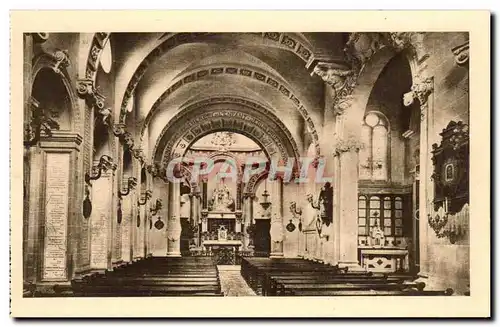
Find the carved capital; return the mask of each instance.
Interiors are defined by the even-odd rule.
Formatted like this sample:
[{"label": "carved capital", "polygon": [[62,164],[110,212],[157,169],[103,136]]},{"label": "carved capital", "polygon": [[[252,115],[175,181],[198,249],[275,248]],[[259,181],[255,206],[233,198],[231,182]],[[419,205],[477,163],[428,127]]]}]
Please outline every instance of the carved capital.
[{"label": "carved capital", "polygon": [[462,66],[464,66],[468,64],[469,60],[469,41],[467,41],[467,42],[454,48],[451,50],[455,57],[455,61],[457,65]]},{"label": "carved capital", "polygon": [[393,47],[398,50],[402,50],[410,46],[411,42],[414,32],[389,32],[389,39]]},{"label": "carved capital", "polygon": [[355,84],[355,75],[352,70],[340,67],[337,65],[326,62],[318,62],[314,68],[313,72],[322,78],[326,83],[332,87],[335,92],[335,97],[341,96],[341,93],[346,93],[350,94],[349,90],[353,88]]},{"label": "carved capital", "polygon": [[80,97],[85,99],[86,98],[93,95],[94,93],[94,88],[93,81],[90,79],[79,79],[81,80],[77,80],[77,93]]},{"label": "carved capital", "polygon": [[434,86],[432,76],[427,78],[421,79],[417,78],[417,82],[412,85],[411,90],[403,95],[404,105],[409,107],[415,99],[418,99],[421,105],[424,106],[427,102],[429,96],[433,91]]},{"label": "carved capital", "polygon": [[78,96],[87,101],[90,106],[95,107],[99,109],[104,109],[104,103],[105,97],[96,90],[94,83],[91,79],[81,79],[77,81],[77,92]]},{"label": "carved capital", "polygon": [[334,101],[333,108],[335,115],[340,115],[351,106],[352,93],[356,84],[357,75],[354,70],[342,68],[338,68],[338,66],[329,63],[319,62],[314,68],[314,72],[323,79],[326,83],[332,87]]},{"label": "carved capital", "polygon": [[54,72],[58,74],[62,73],[60,68],[65,68],[69,66],[70,62],[69,55],[67,50],[56,50],[53,56],[55,57],[56,62],[53,68]]},{"label": "carved capital", "polygon": [[373,55],[378,51],[387,45],[387,41],[382,33],[374,32],[353,32],[355,33],[350,33],[349,38],[345,46],[344,51],[347,57],[353,64],[359,68],[363,66],[366,62],[370,60]]},{"label": "carved capital", "polygon": [[392,47],[398,51],[402,51],[406,49],[412,49],[414,55],[419,62],[427,56],[424,49],[423,39],[425,34],[422,32],[389,32],[388,35],[388,39]]},{"label": "carved capital", "polygon": [[364,147],[364,144],[357,139],[353,138],[354,137],[344,138],[339,138],[337,137],[334,142],[335,146],[334,147],[333,156],[339,156],[344,153],[349,152],[357,152]]}]

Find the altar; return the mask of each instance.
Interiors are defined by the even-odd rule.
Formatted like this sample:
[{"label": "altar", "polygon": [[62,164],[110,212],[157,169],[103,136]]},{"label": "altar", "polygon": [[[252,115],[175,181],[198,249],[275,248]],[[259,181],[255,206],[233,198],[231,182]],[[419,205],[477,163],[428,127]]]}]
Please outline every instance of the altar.
[{"label": "altar", "polygon": [[212,197],[206,209],[202,210],[201,215],[202,219],[201,234],[201,245],[203,250],[209,253],[213,253],[219,249],[227,249],[233,251],[237,251],[242,245],[242,211],[236,209],[235,202],[227,185],[222,180],[213,191]]}]

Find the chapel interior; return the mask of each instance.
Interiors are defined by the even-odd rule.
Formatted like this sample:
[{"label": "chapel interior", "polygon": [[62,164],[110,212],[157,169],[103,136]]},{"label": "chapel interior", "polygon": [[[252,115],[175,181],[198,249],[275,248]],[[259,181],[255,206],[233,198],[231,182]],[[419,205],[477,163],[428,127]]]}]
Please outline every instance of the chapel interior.
[{"label": "chapel interior", "polygon": [[[173,276],[161,288],[164,295],[215,293],[208,285],[224,283],[227,266],[257,294],[342,295],[337,279],[290,283],[269,277],[272,287],[259,277],[258,269],[335,272],[363,276],[411,276],[408,283],[423,282],[427,291],[453,290],[453,295],[469,295],[469,207],[468,128],[469,120],[468,33],[365,32],[335,33],[28,33],[24,34],[24,157],[23,276],[25,296],[76,296],[87,284],[100,285],[111,296],[146,288],[145,280],[164,270]],[[245,162],[262,162],[264,169],[245,180]],[[213,162],[212,171],[195,175],[198,160]],[[392,292],[392,286],[374,286],[375,293]],[[310,182],[299,182],[300,171],[307,171]],[[280,174],[272,176],[272,165],[280,162]],[[116,281],[107,285],[106,278]]]}]

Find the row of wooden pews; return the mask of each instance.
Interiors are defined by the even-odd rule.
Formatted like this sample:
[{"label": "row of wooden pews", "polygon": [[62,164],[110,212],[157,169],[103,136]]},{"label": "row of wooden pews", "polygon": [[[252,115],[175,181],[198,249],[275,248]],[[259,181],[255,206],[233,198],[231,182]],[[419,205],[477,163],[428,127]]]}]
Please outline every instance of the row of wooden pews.
[{"label": "row of wooden pews", "polygon": [[161,296],[223,296],[220,284],[217,267],[209,257],[180,257],[178,258],[150,258],[108,271],[103,274],[95,274],[72,282],[73,291],[76,296],[95,297],[117,297]]},{"label": "row of wooden pews", "polygon": [[454,290],[437,291],[425,290],[425,283],[419,282],[414,282],[415,277],[406,275],[393,275],[375,274],[364,271],[348,271],[347,269],[298,258],[279,258],[275,259],[265,258],[242,258],[241,274],[248,284],[257,294],[265,296],[365,296],[373,295],[382,296],[421,296],[452,295]]}]

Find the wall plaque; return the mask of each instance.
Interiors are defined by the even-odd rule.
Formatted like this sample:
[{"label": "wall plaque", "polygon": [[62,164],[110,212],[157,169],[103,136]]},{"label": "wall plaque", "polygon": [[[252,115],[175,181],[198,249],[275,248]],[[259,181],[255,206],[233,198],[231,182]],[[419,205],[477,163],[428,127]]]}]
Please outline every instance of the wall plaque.
[{"label": "wall plaque", "polygon": [[108,225],[108,217],[110,214],[110,197],[111,183],[110,178],[102,177],[98,180],[94,181],[93,186],[93,195],[94,209],[91,218],[91,268],[98,269],[107,269],[108,245],[108,234],[110,232]]},{"label": "wall plaque", "polygon": [[43,267],[42,278],[45,280],[67,280],[67,268],[66,264],[67,260],[67,243],[69,178],[70,153],[47,153],[46,158],[46,165],[47,169],[45,183],[45,215],[44,238]]}]

